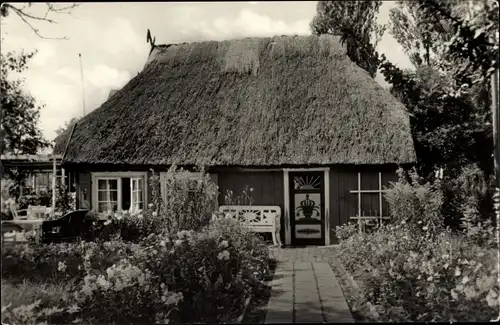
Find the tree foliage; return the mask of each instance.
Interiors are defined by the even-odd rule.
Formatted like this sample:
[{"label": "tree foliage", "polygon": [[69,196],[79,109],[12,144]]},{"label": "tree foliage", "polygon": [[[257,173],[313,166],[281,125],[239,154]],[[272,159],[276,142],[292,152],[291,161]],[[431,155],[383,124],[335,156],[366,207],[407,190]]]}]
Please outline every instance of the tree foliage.
[{"label": "tree foliage", "polygon": [[471,6],[461,1],[449,0],[447,1],[425,1],[399,2],[398,7],[391,11],[390,31],[409,56],[416,69],[412,71],[403,71],[384,58],[381,62],[381,71],[392,86],[392,93],[403,102],[411,114],[411,126],[417,152],[419,172],[427,176],[432,174],[436,167],[440,167],[452,174],[458,172],[461,166],[476,163],[489,175],[492,171],[492,136],[491,125],[487,122],[491,119],[488,77],[497,65],[497,61],[492,59],[498,56],[498,41],[494,44],[487,44],[495,31],[492,26],[498,26],[498,8],[495,15],[492,10],[494,1],[488,0],[473,1]]},{"label": "tree foliage", "polygon": [[1,53],[1,75],[0,82],[1,104],[1,116],[0,153],[27,154],[36,154],[38,150],[48,147],[49,143],[45,140],[38,126],[41,106],[37,104],[34,98],[23,89],[24,81],[21,79],[13,80],[10,76],[10,72],[20,73],[27,69],[27,62],[34,56],[36,52],[16,54],[11,52],[5,54]]},{"label": "tree foliage", "polygon": [[56,136],[58,136],[65,132],[65,131],[69,129],[75,124],[78,122],[78,118],[74,117],[69,120],[65,122],[64,126],[58,128],[55,132],[56,132]]},{"label": "tree foliage", "polygon": [[316,15],[311,23],[311,28],[314,34],[318,35],[325,34],[329,34],[337,36],[341,36],[342,42],[346,44],[347,50],[347,54],[351,60],[367,71],[374,78],[376,74],[378,65],[378,54],[376,51],[376,46],[385,30],[385,26],[376,24],[376,17],[382,1],[366,1],[318,1]]}]

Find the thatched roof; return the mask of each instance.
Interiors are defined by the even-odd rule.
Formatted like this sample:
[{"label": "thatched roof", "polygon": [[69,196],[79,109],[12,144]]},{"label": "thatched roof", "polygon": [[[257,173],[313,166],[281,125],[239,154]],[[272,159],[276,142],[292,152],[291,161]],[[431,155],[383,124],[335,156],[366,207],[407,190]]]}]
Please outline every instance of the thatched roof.
[{"label": "thatched roof", "polygon": [[112,97],[114,94],[118,92],[119,91],[115,89],[111,89],[108,95],[108,99]]},{"label": "thatched roof", "polygon": [[[142,72],[102,105],[79,121],[71,137],[64,160],[68,163],[137,164],[162,165],[255,166],[410,163],[415,161],[415,153],[409,125],[409,118],[401,104],[345,55],[345,48],[332,36],[283,36],[270,38],[251,38],[218,42],[212,41],[156,46],[149,57]],[[62,154],[70,134],[69,130],[56,139],[55,151]]]}]

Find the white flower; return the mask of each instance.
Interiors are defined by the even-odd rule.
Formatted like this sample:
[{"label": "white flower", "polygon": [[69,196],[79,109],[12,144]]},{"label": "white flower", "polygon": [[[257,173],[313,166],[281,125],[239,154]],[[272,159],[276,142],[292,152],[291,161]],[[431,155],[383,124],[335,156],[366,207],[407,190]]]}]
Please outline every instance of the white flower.
[{"label": "white flower", "polygon": [[158,212],[157,211],[153,211],[152,214],[153,217],[157,217],[158,216]]},{"label": "white flower", "polygon": [[227,240],[223,240],[219,245],[219,248],[223,248],[224,249],[228,247],[229,245]]},{"label": "white flower", "polygon": [[111,222],[111,219],[107,219],[109,220],[105,221],[104,226],[106,226],[110,224],[111,224],[112,220]]},{"label": "white flower", "polygon": [[176,246],[180,246],[182,244],[182,240],[178,239],[177,240],[176,239],[174,243]]},{"label": "white flower", "polygon": [[67,266],[64,262],[59,261],[58,264],[58,271],[63,272],[66,270]]},{"label": "white flower", "polygon": [[99,276],[97,280],[97,284],[105,291],[107,291],[108,290],[110,286],[110,282],[108,281],[101,275],[102,276]]},{"label": "white flower", "polygon": [[70,306],[67,311],[69,312],[67,313],[73,314],[71,313],[75,313],[81,310],[80,309],[78,306],[78,305],[75,304],[75,305]]},{"label": "white flower", "polygon": [[494,289],[490,289],[486,298],[485,298],[488,304],[488,306],[493,307],[497,306],[500,303],[498,295],[495,291]]},{"label": "white flower", "polygon": [[424,231],[428,230],[428,228],[429,227],[425,226],[422,228]]},{"label": "white flower", "polygon": [[143,215],[141,214],[136,217],[139,219],[143,219]]},{"label": "white flower", "polygon": [[166,246],[166,242],[163,240],[161,241],[160,242],[160,246],[165,247]]},{"label": "white flower", "polygon": [[168,305],[177,304],[183,298],[183,294],[181,293],[176,293],[171,295],[167,298],[164,294],[164,296],[162,296],[162,301],[163,301]]},{"label": "white flower", "polygon": [[467,299],[472,299],[478,296],[478,294],[476,290],[472,286],[468,286],[464,289],[464,293]]},{"label": "white flower", "polygon": [[230,255],[228,251],[227,250],[223,250],[225,251],[220,252],[217,257],[220,260],[229,260]]},{"label": "white flower", "polygon": [[152,208],[154,204],[153,203],[149,203],[148,206],[150,208]]}]

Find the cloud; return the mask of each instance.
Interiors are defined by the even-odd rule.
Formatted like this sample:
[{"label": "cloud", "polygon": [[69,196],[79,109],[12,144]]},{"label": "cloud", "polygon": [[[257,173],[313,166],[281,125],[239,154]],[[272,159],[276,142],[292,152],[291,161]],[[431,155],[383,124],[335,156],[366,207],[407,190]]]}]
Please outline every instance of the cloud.
[{"label": "cloud", "polygon": [[[220,17],[210,21],[204,20],[199,20],[193,24],[186,25],[185,23],[178,21],[177,23],[182,25],[180,31],[185,34],[188,34],[192,36],[197,35],[202,39],[221,40],[230,38],[247,37],[262,37],[280,35],[306,35],[310,34],[309,19],[300,20],[292,23],[288,23],[282,20],[273,20],[268,16],[261,14],[249,9],[242,9],[236,17]],[[189,16],[197,13],[195,12],[189,12]]]},{"label": "cloud", "polygon": [[[85,81],[86,113],[98,107],[106,100],[110,90],[122,88],[144,65],[150,48],[146,43],[145,32],[148,27],[153,32],[158,44],[251,37],[265,37],[277,35],[310,35],[309,24],[315,13],[316,4],[312,2],[290,3],[252,2],[218,3],[130,4],[121,5],[97,3],[82,5],[70,15],[57,15],[58,24],[39,25],[45,36],[69,36],[69,41],[41,40],[19,19],[14,16],[2,21],[1,32],[4,38],[1,48],[2,53],[23,48],[27,51],[38,49],[38,53],[29,64],[29,69],[21,74],[26,80],[26,89],[30,91],[39,103],[45,103],[46,107],[41,112],[41,127],[47,139],[53,139],[56,129],[71,118],[82,115],[81,77],[78,53],[82,54]],[[394,38],[386,32],[378,48],[392,62],[403,68],[408,67],[408,61]],[[395,5],[384,1],[379,18],[380,22],[387,23],[389,8]],[[379,74],[376,79],[381,85],[388,85]],[[39,6],[41,15],[45,6]]]},{"label": "cloud", "polygon": [[108,90],[112,89],[121,88],[130,80],[130,74],[126,71],[118,70],[105,65],[99,65],[94,67],[89,71],[85,77],[87,82],[91,84],[93,87],[100,88],[105,88]]},{"label": "cloud", "polygon": [[32,64],[36,65],[34,66],[42,67],[46,66],[49,62],[49,61],[55,57],[56,53],[55,47],[50,43],[38,42],[37,46],[36,47],[38,51],[36,55],[33,57]]}]

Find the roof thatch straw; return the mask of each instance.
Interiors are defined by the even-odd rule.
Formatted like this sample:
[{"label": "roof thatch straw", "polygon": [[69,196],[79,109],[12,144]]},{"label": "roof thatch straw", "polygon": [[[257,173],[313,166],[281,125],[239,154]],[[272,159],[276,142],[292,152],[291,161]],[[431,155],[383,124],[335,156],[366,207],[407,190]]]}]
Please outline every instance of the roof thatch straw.
[{"label": "roof thatch straw", "polygon": [[[332,36],[283,36],[270,38],[251,38],[218,42],[212,41],[184,44],[155,46],[142,72],[96,110],[84,117],[77,125],[67,149],[65,161],[71,163],[135,164],[163,165],[253,166],[410,163],[415,161],[415,153],[409,125],[409,118],[402,105],[345,55],[345,49]],[[68,131],[57,139],[56,152],[62,150],[69,136]]]}]

